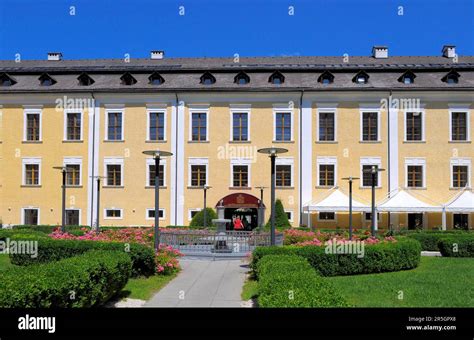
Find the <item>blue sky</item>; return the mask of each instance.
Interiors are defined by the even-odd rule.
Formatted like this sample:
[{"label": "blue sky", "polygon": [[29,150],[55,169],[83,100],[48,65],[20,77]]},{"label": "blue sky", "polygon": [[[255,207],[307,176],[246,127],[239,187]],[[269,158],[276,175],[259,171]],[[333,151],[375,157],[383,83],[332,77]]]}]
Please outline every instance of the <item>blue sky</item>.
[{"label": "blue sky", "polygon": [[[219,0],[47,0],[0,0],[0,59],[13,59],[16,53],[20,53],[23,59],[45,59],[47,51],[61,51],[66,59],[99,58],[122,58],[126,52],[132,57],[148,58],[150,49],[164,49],[167,57],[194,57],[231,56],[237,53],[241,56],[318,55],[368,55],[374,44],[388,45],[390,55],[439,55],[443,43],[455,44],[459,55],[474,55],[474,0],[283,0],[243,0],[239,1]],[[70,15],[70,6],[75,6],[75,15]],[[180,6],[184,6],[184,15],[180,15]],[[399,6],[403,6],[403,15],[399,15]],[[293,15],[289,15],[291,5],[294,10]]]}]

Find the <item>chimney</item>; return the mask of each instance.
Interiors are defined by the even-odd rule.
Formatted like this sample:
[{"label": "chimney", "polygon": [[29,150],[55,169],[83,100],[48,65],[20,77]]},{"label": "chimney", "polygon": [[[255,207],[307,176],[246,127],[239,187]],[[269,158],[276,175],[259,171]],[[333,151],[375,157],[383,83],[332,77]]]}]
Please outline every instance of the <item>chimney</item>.
[{"label": "chimney", "polygon": [[372,57],[379,59],[382,58],[388,58],[388,47],[386,46],[373,46],[372,51]]},{"label": "chimney", "polygon": [[60,61],[62,58],[62,53],[60,52],[48,52],[48,55],[47,60],[54,61]]},{"label": "chimney", "polygon": [[152,52],[151,50],[151,59],[163,59],[164,57],[164,51],[157,50],[153,50]]},{"label": "chimney", "polygon": [[450,58],[454,58],[456,54],[455,50],[455,46],[453,45],[444,45],[442,49],[443,57]]}]

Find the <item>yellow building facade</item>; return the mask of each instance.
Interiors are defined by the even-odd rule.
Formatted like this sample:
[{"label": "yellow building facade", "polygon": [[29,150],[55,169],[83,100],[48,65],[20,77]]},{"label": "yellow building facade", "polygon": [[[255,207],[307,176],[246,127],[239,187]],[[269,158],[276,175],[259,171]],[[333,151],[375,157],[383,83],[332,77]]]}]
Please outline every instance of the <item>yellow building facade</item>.
[{"label": "yellow building facade", "polygon": [[[172,151],[173,156],[161,159],[160,172],[160,225],[188,225],[195,213],[203,207],[203,186],[207,184],[207,207],[225,206],[227,218],[243,215],[250,229],[256,225],[262,186],[265,222],[270,216],[270,159],[256,150],[271,146],[286,148],[288,152],[277,156],[276,164],[276,196],[281,200],[292,226],[307,225],[319,228],[347,228],[348,211],[309,211],[336,189],[348,193],[347,177],[359,177],[353,184],[354,198],[370,206],[372,189],[369,175],[364,171],[373,167],[385,170],[377,174],[375,193],[377,204],[388,201],[401,190],[434,208],[396,212],[379,210],[378,227],[434,228],[473,227],[474,206],[450,212],[444,208],[450,201],[472,186],[474,83],[474,57],[462,57],[455,66],[449,57],[419,57],[418,67],[402,57],[380,57],[375,54],[347,64],[337,57],[250,58],[230,67],[231,61],[220,59],[167,59],[133,60],[128,64],[117,61],[97,61],[95,66],[103,66],[102,72],[78,61],[66,60],[24,61],[20,66],[8,61],[0,61],[0,188],[0,219],[3,225],[61,224],[61,172],[53,167],[66,166],[66,222],[70,224],[93,225],[114,226],[141,226],[154,224],[154,160],[142,153],[145,149]],[[354,227],[368,227],[371,219],[370,209],[354,212]],[[99,212],[97,206],[97,176],[101,179]]]}]

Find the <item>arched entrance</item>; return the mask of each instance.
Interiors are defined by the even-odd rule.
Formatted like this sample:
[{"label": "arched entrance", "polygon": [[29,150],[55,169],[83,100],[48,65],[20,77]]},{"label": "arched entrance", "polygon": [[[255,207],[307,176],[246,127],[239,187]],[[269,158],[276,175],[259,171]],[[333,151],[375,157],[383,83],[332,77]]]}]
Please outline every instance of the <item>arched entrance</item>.
[{"label": "arched entrance", "polygon": [[[242,230],[250,231],[259,226],[264,217],[265,206],[260,200],[260,199],[252,195],[245,193],[235,193],[226,196],[219,200],[216,206],[218,217],[221,218],[229,219],[233,222],[236,218],[240,218],[244,227]],[[227,230],[234,230],[234,224],[230,222],[227,226]]]}]

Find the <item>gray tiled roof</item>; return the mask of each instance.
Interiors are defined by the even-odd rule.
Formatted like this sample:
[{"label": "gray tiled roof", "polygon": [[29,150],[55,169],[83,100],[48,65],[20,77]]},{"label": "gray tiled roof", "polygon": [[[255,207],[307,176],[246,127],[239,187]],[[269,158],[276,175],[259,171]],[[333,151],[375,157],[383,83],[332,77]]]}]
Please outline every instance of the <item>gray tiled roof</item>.
[{"label": "gray tiled roof", "polygon": [[[0,87],[0,93],[13,92],[116,91],[139,91],[208,90],[250,90],[254,91],[306,89],[310,90],[373,89],[384,89],[388,88],[399,89],[457,89],[461,88],[474,89],[474,56],[460,56],[456,64],[449,58],[429,56],[404,56],[381,59],[354,56],[349,58],[349,63],[344,63],[342,57],[241,57],[239,63],[234,63],[232,58],[178,58],[150,59],[132,59],[127,63],[120,59],[98,59],[53,61],[43,60],[25,60],[19,63],[9,60],[0,60],[0,73],[7,73],[14,78],[17,84],[7,87]],[[447,84],[440,79],[451,69],[455,69],[460,75],[459,84]],[[416,73],[415,83],[407,85],[399,82],[398,78],[407,68]],[[268,82],[269,77],[274,70],[280,70],[285,75],[285,82],[280,85],[273,85]],[[325,70],[330,70],[335,77],[333,84],[324,85],[317,82],[317,78]],[[352,80],[355,74],[363,68],[370,76],[368,84],[355,84]],[[38,78],[43,73],[49,73],[58,82],[50,87],[40,86]],[[245,85],[234,84],[234,77],[242,69],[250,76],[250,83]],[[210,71],[216,79],[216,83],[211,85],[201,85],[198,78],[206,71]],[[87,72],[96,82],[89,86],[79,86],[77,78],[83,72]],[[136,78],[137,83],[131,86],[121,85],[120,76],[128,71]],[[148,81],[149,75],[155,71],[159,72],[166,81],[161,85],[151,85]]]}]

